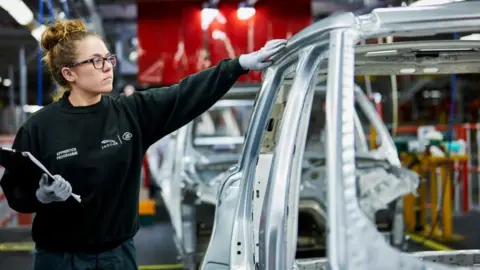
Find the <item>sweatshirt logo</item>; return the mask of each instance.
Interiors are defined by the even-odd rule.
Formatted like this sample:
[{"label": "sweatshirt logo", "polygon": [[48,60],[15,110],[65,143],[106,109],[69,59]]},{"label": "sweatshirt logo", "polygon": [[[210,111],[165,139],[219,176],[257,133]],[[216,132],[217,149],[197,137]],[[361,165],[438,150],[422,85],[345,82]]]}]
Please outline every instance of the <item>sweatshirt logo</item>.
[{"label": "sweatshirt logo", "polygon": [[129,141],[133,136],[130,132],[126,132],[122,135],[122,139],[126,141]]},{"label": "sweatshirt logo", "polygon": [[76,148],[72,148],[68,149],[57,152],[56,157],[57,160],[59,160],[70,157],[78,155],[78,152]]},{"label": "sweatshirt logo", "polygon": [[128,132],[122,133],[124,134],[120,136],[120,134],[117,135],[117,140],[110,139],[106,139],[102,141],[101,142],[101,149],[104,149],[109,147],[118,146],[122,144],[123,144],[123,142],[131,140],[133,136],[132,133]]},{"label": "sweatshirt logo", "polygon": [[103,140],[101,143],[101,149],[104,149],[110,147],[119,145],[118,144],[118,142],[114,140]]}]

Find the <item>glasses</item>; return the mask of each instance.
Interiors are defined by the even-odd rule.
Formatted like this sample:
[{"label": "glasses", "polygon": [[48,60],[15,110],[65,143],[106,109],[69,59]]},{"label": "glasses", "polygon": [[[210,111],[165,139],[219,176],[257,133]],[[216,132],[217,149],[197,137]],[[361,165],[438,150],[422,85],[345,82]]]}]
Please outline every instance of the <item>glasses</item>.
[{"label": "glasses", "polygon": [[110,66],[115,67],[117,63],[117,58],[115,54],[112,54],[106,57],[101,57],[99,56],[88,59],[87,60],[68,65],[65,67],[74,67],[85,64],[92,63],[95,69],[103,69],[106,61],[107,61],[112,65]]}]

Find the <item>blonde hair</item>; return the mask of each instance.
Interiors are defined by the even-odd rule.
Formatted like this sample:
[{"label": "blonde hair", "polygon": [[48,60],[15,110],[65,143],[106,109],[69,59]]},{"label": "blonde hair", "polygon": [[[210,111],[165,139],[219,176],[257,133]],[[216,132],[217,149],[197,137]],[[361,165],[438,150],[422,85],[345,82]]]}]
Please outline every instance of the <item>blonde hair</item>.
[{"label": "blonde hair", "polygon": [[76,19],[74,20],[59,20],[50,25],[43,33],[41,39],[41,44],[44,54],[43,60],[47,67],[53,79],[59,86],[58,90],[53,93],[52,97],[54,101],[58,101],[69,89],[69,83],[63,76],[61,71],[63,67],[74,63],[77,59],[77,46],[76,42],[80,41],[89,36],[97,34],[89,32],[83,21]]}]

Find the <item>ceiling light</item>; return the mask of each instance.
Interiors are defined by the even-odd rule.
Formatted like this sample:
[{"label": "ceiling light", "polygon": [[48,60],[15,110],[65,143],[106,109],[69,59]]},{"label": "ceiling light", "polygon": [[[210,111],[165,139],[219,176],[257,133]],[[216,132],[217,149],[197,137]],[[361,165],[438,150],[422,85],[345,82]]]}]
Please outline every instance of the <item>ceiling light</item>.
[{"label": "ceiling light", "polygon": [[432,67],[430,68],[424,68],[423,71],[425,73],[436,73],[440,70],[438,68]]},{"label": "ceiling light", "polygon": [[247,20],[254,16],[256,12],[256,9],[252,6],[244,2],[243,2],[239,4],[239,6],[237,10],[237,16],[239,20]]},{"label": "ceiling light", "polygon": [[219,14],[219,10],[215,7],[214,6],[207,3],[205,3],[201,11],[201,26],[202,30],[207,30],[208,28],[211,24],[217,17]]},{"label": "ceiling light", "polygon": [[5,80],[4,78],[3,84],[6,88],[7,87],[11,86],[12,83],[10,79],[6,78]]},{"label": "ceiling light", "polygon": [[128,55],[130,61],[135,62],[138,60],[138,55],[137,51],[132,51],[129,55],[129,57]]},{"label": "ceiling light", "polygon": [[416,69],[414,68],[403,68],[405,69],[401,69],[400,72],[400,73],[405,74],[411,74],[415,73]]},{"label": "ceiling light", "polygon": [[373,56],[390,55],[395,55],[397,54],[397,50],[386,50],[382,51],[376,51],[368,52],[367,51],[366,56]]},{"label": "ceiling light", "polygon": [[31,10],[23,1],[19,0],[0,0],[0,7],[7,11],[20,25],[24,25],[24,26],[30,23],[34,20],[34,15]]},{"label": "ceiling light", "polygon": [[40,42],[41,38],[42,35],[45,30],[46,30],[46,26],[44,25],[40,25],[31,31],[31,35],[39,42]]},{"label": "ceiling light", "polygon": [[218,30],[214,30],[212,33],[212,38],[216,40],[222,40],[226,38],[226,34],[222,31]]},{"label": "ceiling light", "polygon": [[34,113],[43,108],[43,106],[37,105],[24,105],[23,108],[24,112],[29,113]]}]

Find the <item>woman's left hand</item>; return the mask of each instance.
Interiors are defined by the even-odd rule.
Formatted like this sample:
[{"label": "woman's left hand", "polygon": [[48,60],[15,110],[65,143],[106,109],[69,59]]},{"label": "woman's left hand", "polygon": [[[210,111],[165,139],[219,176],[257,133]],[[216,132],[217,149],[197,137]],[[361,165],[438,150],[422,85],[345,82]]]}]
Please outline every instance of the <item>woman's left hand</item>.
[{"label": "woman's left hand", "polygon": [[257,51],[247,54],[242,54],[239,58],[240,65],[246,70],[262,70],[270,66],[273,62],[268,59],[273,56],[279,52],[286,46],[287,40],[283,39],[276,39],[267,42],[264,47]]}]

